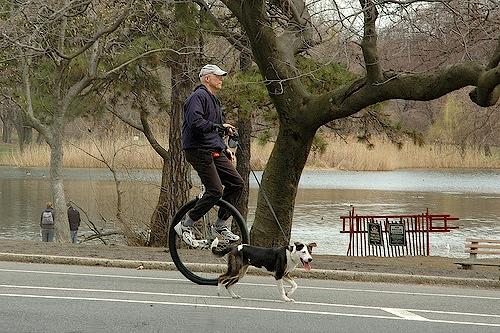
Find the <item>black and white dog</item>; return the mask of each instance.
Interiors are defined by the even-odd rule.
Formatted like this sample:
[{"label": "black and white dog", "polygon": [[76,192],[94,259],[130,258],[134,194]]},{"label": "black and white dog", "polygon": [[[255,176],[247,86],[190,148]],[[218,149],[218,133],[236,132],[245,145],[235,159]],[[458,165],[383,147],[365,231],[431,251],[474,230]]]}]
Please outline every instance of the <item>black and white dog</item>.
[{"label": "black and white dog", "polygon": [[[227,272],[218,277],[218,295],[220,296],[223,284],[233,298],[239,298],[241,297],[233,292],[232,286],[238,282],[246,273],[250,265],[260,268],[265,272],[270,274],[275,277],[280,295],[283,300],[287,302],[294,302],[290,297],[297,288],[295,281],[288,275],[300,262],[306,271],[311,269],[310,263],[313,259],[311,255],[312,248],[316,246],[316,243],[305,244],[297,242],[289,246],[276,247],[270,248],[258,247],[244,244],[242,245],[217,248],[219,242],[217,238],[211,244],[212,253],[220,257],[228,254],[228,263]],[[289,284],[291,288],[286,293],[283,285],[283,281]]]}]

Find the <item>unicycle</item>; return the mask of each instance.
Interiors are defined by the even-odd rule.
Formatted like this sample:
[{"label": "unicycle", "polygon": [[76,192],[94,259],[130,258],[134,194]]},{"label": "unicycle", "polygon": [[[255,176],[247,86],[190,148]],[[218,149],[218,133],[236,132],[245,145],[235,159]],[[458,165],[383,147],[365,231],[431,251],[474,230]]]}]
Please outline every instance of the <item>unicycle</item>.
[{"label": "unicycle", "polygon": [[245,221],[237,209],[229,203],[221,199],[215,204],[213,208],[198,221],[194,224],[194,233],[196,238],[201,244],[198,248],[193,248],[186,244],[177,234],[174,229],[175,225],[180,222],[187,212],[191,210],[199,199],[195,198],[182,206],[172,219],[169,229],[169,249],[172,260],[179,271],[188,279],[196,284],[205,285],[217,285],[217,277],[227,271],[227,261],[226,257],[220,258],[212,254],[210,246],[215,237],[214,224],[217,218],[217,213],[220,208],[224,208],[231,214],[227,222],[227,227],[241,238],[235,242],[230,242],[219,238],[219,246],[230,245],[249,244],[249,234]]}]

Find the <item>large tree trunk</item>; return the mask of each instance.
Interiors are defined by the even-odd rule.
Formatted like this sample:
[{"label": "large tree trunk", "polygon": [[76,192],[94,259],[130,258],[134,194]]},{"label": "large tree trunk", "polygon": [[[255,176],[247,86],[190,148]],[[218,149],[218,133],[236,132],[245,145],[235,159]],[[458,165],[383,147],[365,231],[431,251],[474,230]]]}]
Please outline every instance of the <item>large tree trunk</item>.
[{"label": "large tree trunk", "polygon": [[69,225],[66,212],[66,200],[63,179],[63,130],[60,129],[64,127],[62,118],[54,121],[58,123],[52,132],[53,138],[52,143],[50,147],[51,151],[50,166],[50,180],[55,213],[55,225],[56,241],[63,242],[69,242]]},{"label": "large tree trunk", "polygon": [[19,144],[22,144],[24,146],[31,144],[33,140],[33,130],[31,126],[24,123],[22,129],[21,134],[22,132],[22,143]]},{"label": "large tree trunk", "polygon": [[[314,135],[313,131],[306,132],[298,126],[293,125],[281,126],[276,142],[262,177],[261,189],[259,193],[255,221],[251,230],[251,235],[252,244],[262,246],[288,245],[290,238],[295,200],[299,181],[309,153]],[[274,206],[272,207],[278,218],[280,227],[274,218],[264,194]]]},{"label": "large tree trunk", "polygon": [[[236,152],[237,166],[237,170],[243,179],[244,185],[242,193],[238,201],[235,206],[246,220],[248,213],[249,185],[250,163],[250,148],[252,128],[252,113],[243,110],[239,110],[238,115],[238,119],[236,125],[240,139],[239,140],[239,146]],[[244,72],[249,70],[252,63],[252,55],[249,53],[244,51],[240,53],[240,70]],[[249,41],[246,37],[243,42],[250,49]]]},{"label": "large tree trunk", "polygon": [[161,187],[157,205],[151,219],[151,230],[150,245],[155,246],[167,246],[169,224],[175,214],[180,207],[188,201],[190,185],[190,169],[184,158],[183,153],[171,154],[172,158],[164,160],[162,171]]},{"label": "large tree trunk", "polygon": [[150,244],[154,246],[167,246],[169,223],[179,208],[188,201],[189,195],[189,190],[191,186],[190,169],[188,164],[185,160],[181,145],[181,133],[183,113],[183,103],[191,91],[191,82],[189,78],[187,68],[190,62],[186,59],[180,59],[175,65],[171,67],[172,71],[171,79],[172,83],[172,90],[169,133],[169,150],[167,156],[162,156],[163,160],[162,176],[160,194],[156,208],[151,220],[151,237]]},{"label": "large tree trunk", "polygon": [[243,179],[244,185],[242,193],[239,199],[234,205],[246,220],[248,213],[249,185],[250,163],[250,146],[252,126],[250,115],[240,112],[238,114],[238,120],[236,125],[240,139],[239,140],[239,146],[236,152],[237,165],[236,169]]}]

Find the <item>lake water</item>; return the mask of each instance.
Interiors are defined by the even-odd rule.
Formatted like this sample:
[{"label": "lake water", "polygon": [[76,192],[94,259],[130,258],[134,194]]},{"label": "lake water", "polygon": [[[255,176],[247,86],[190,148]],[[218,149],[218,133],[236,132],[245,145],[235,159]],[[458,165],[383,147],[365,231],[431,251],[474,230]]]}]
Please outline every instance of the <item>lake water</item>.
[{"label": "lake water", "polygon": [[[431,255],[465,257],[464,249],[465,239],[471,237],[500,239],[500,170],[399,170],[383,172],[321,171],[305,171],[302,176],[295,206],[292,239],[318,242],[317,253],[343,255],[347,252],[348,234],[340,234],[341,226],[340,215],[347,215],[352,204],[359,215],[402,214],[416,214],[424,212],[428,208],[431,214],[449,214],[460,218],[457,224],[460,228],[449,233],[431,233]],[[50,200],[50,189],[47,170],[6,167],[0,167],[0,238],[17,239],[39,239],[38,220],[46,202]],[[102,228],[112,228],[115,205],[115,191],[110,172],[102,169],[66,169],[65,174],[65,187],[70,198],[84,208],[90,219],[97,222],[101,213],[109,222],[98,222]],[[156,204],[161,172],[152,170],[136,170],[123,175],[125,215],[129,220],[146,224]],[[251,176],[250,213],[247,221],[252,224],[256,203],[256,183]],[[84,225],[81,232],[89,232]]]}]

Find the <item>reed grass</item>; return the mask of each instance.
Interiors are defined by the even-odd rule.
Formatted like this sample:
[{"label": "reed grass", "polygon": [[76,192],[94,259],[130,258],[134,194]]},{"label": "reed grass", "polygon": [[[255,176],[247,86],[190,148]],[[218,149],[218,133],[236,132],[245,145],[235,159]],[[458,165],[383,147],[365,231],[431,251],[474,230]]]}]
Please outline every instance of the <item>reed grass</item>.
[{"label": "reed grass", "polygon": [[[63,163],[64,167],[73,168],[105,168],[107,163],[115,169],[149,169],[162,167],[162,160],[145,139],[136,139],[139,137],[132,137],[129,139],[104,140],[98,141],[82,140],[74,143],[69,142],[64,144],[64,154]],[[45,144],[39,145],[31,145],[22,152],[17,151],[11,154],[10,161],[2,161],[2,164],[6,164],[25,167],[48,167],[50,162],[50,148]]]},{"label": "reed grass", "polygon": [[[400,150],[393,144],[380,139],[374,141],[375,146],[371,149],[354,139],[343,140],[330,138],[326,149],[323,154],[316,152],[311,152],[305,168],[315,169],[370,170],[377,171],[410,168],[465,168],[500,169],[500,147],[492,147],[492,156],[485,156],[482,151],[470,149],[462,151],[457,146],[437,144],[418,146],[406,142]],[[163,166],[161,159],[144,138],[135,137],[128,139],[103,140],[99,142],[83,141],[64,144],[64,167],[87,168],[101,168],[106,167],[104,163],[93,157],[103,158],[117,169],[159,169]],[[11,149],[8,154],[0,155],[0,164],[11,165],[26,167],[48,167],[50,158],[50,151],[48,145],[30,145],[23,153]],[[272,142],[262,146],[255,141],[251,146],[251,167],[255,170],[262,170],[267,162],[273,147]]]},{"label": "reed grass", "polygon": [[[337,169],[344,170],[377,171],[418,168],[463,168],[496,169],[500,168],[500,147],[492,148],[492,156],[486,156],[480,151],[469,149],[462,151],[459,147],[451,145],[437,144],[418,146],[411,143],[405,143],[401,149],[392,143],[379,139],[374,140],[374,147],[369,150],[366,144],[358,142],[353,138],[345,140],[330,138],[325,153],[311,152],[305,168],[316,169]],[[270,143],[263,146],[253,143],[251,150],[252,157],[251,164],[252,169],[262,169],[265,165],[274,145]]]}]

